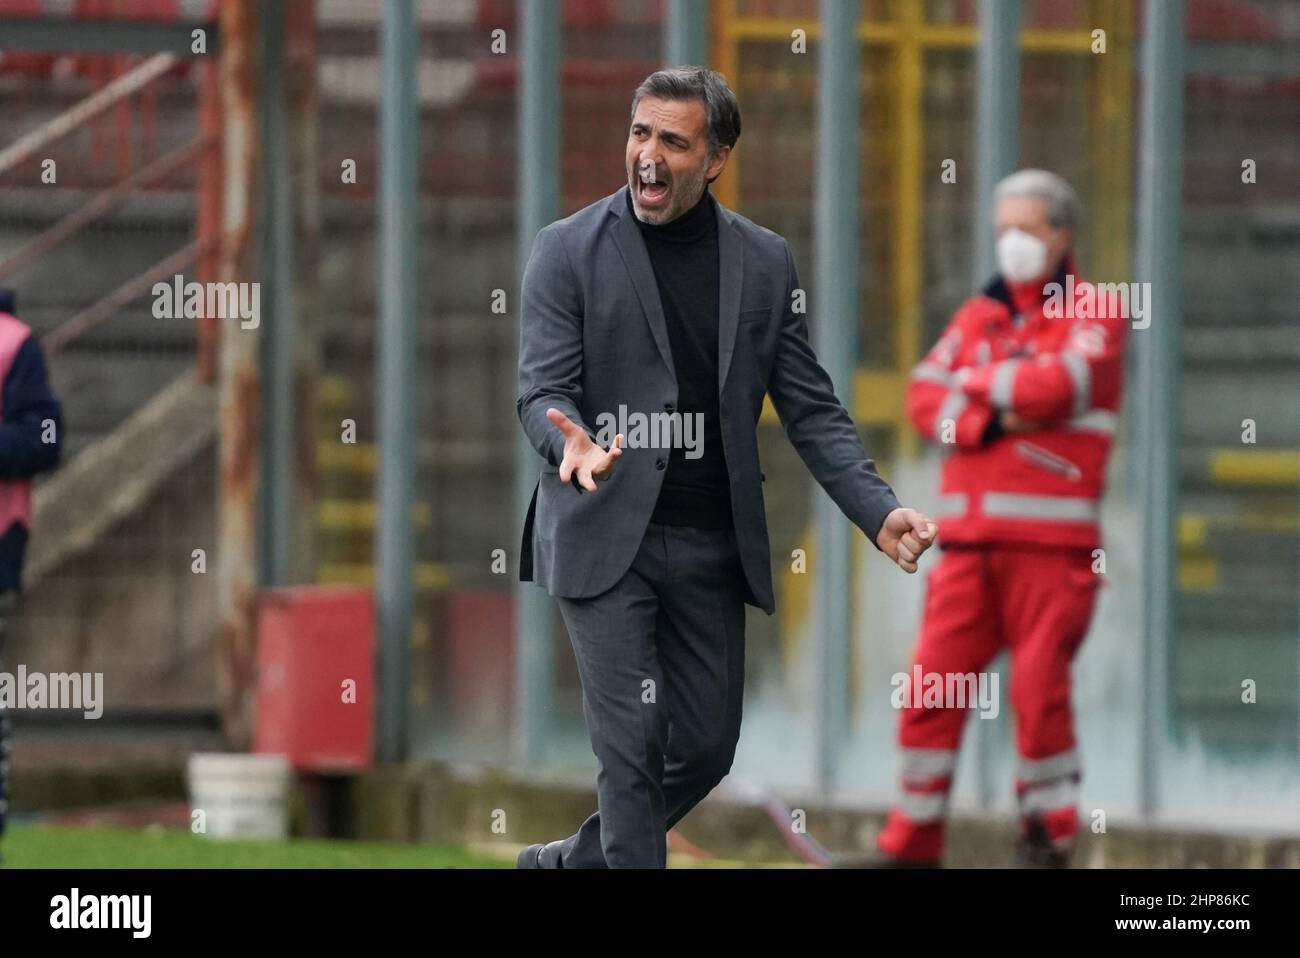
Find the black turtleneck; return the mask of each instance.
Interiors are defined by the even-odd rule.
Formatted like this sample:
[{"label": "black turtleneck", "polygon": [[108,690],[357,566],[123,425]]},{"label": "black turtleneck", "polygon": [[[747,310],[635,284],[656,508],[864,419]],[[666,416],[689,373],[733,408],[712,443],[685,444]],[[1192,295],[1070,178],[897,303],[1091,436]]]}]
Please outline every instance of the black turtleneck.
[{"label": "black turtleneck", "polygon": [[[692,208],[668,224],[653,225],[637,220],[647,249],[661,299],[678,386],[677,410],[684,416],[702,413],[702,441],[695,433],[700,458],[686,458],[686,448],[672,448],[667,470],[651,521],[667,525],[715,529],[732,527],[729,479],[721,439],[719,413],[719,261],[716,205],[707,186],[702,197]],[[631,210],[630,190],[626,201]]]}]

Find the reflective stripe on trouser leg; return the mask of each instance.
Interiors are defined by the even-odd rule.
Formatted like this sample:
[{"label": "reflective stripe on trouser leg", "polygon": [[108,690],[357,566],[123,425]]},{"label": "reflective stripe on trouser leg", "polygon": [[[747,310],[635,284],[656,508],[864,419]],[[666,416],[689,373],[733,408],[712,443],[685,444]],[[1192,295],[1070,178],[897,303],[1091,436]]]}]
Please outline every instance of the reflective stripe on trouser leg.
[{"label": "reflective stripe on trouser leg", "polygon": [[911,821],[918,824],[942,820],[944,816],[948,794],[955,769],[956,753],[955,749],[912,747],[903,747],[901,751],[900,775],[902,786],[895,806]]},{"label": "reflective stripe on trouser leg", "polygon": [[924,824],[941,821],[945,813],[949,790],[945,787],[942,791],[926,793],[903,789],[897,798],[896,807],[913,823]]},{"label": "reflective stripe on trouser leg", "polygon": [[923,777],[927,778],[940,777],[950,777],[955,770],[956,758],[956,750],[939,748],[904,747],[901,751],[901,771],[905,779]]},{"label": "reflective stripe on trouser leg", "polygon": [[878,837],[877,846],[888,855],[910,860],[935,861],[942,853],[944,820],[956,761],[956,751],[952,749],[904,747],[901,753],[901,787],[884,829]]},{"label": "reflective stripe on trouser leg", "polygon": [[1036,759],[1019,758],[1017,764],[1017,777],[1019,782],[1026,786],[1049,782],[1068,775],[1076,775],[1082,770],[1078,748],[1072,748],[1049,757]]},{"label": "reflective stripe on trouser leg", "polygon": [[1017,767],[1017,796],[1022,820],[1034,818],[1042,822],[1053,845],[1059,850],[1067,850],[1073,843],[1078,827],[1077,805],[1081,767],[1079,753],[1075,747],[1056,755],[1038,759],[1020,758]]}]

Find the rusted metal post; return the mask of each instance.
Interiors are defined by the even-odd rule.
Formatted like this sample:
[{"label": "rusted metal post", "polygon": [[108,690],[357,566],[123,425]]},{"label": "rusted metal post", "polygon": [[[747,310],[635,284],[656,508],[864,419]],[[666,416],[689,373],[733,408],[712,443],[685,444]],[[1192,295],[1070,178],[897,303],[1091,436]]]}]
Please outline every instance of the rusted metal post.
[{"label": "rusted metal post", "polygon": [[[245,749],[250,744],[255,671],[255,621],[257,586],[257,493],[260,468],[260,429],[261,381],[259,363],[260,326],[245,329],[241,323],[225,322],[221,331],[219,359],[219,470],[220,482],[216,563],[220,622],[218,684],[223,734],[227,747]],[[257,75],[254,48],[256,21],[254,0],[225,0],[219,5],[221,86],[224,109],[224,153],[223,240],[219,268],[224,281],[249,282],[255,278],[252,251],[253,223],[252,204],[257,191],[258,129],[255,113]]]},{"label": "rusted metal post", "polygon": [[[221,62],[216,57],[200,62],[200,150],[197,171],[198,196],[197,201],[196,232],[200,244],[207,244],[197,268],[198,280],[205,283],[216,279],[223,251],[215,240],[222,232],[222,113],[220,76]],[[197,374],[200,382],[211,383],[215,380],[218,336],[215,317],[204,316],[197,321]]]}]

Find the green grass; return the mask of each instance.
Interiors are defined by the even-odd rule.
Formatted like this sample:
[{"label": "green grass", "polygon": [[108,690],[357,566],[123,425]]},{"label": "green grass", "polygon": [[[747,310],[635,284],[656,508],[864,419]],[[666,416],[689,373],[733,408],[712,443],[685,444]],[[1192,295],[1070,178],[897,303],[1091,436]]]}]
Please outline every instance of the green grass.
[{"label": "green grass", "polygon": [[11,824],[1,847],[6,868],[59,868],[82,869],[113,868],[513,868],[513,858],[486,856],[453,846],[409,845],[298,839],[283,841],[218,841],[175,829],[136,829],[18,825]]}]

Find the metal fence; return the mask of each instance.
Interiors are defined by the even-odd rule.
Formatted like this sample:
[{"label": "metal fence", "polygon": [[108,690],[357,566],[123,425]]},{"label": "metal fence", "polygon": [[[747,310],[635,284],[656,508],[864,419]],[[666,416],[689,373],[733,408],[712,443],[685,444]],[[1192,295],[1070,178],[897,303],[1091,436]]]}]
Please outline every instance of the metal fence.
[{"label": "metal fence", "polygon": [[[1176,420],[1146,424],[1173,437],[1178,481],[1158,500],[1145,493],[1137,349],[1105,513],[1110,580],[1076,669],[1085,809],[1228,828],[1300,828],[1300,519],[1299,182],[1300,2],[1188,3],[1181,168],[1182,338]],[[516,2],[448,0],[417,5],[417,160],[414,333],[415,506],[408,744],[412,758],[529,765],[537,773],[588,781],[593,770],[570,648],[552,607],[516,636],[518,535],[523,516],[514,501],[519,427],[514,411],[523,144],[519,125],[527,32]],[[0,167],[0,284],[19,288],[20,315],[45,336],[75,458],[115,435],[213,350],[193,323],[159,324],[135,278],[203,266],[213,129],[204,112],[204,68],[179,59],[57,143],[58,184],[37,184],[43,149]],[[279,135],[296,211],[293,280],[310,325],[289,347],[317,353],[320,387],[291,440],[311,491],[293,506],[308,560],[293,579],[375,584],[382,399],[376,204],[381,192],[382,5],[317,0],[314,20],[287,23],[290,98]],[[905,376],[970,290],[978,221],[974,172],[978,3],[871,0],[860,5],[859,307],[853,396],[844,398],[900,496],[924,509],[938,500],[938,461],[903,421]],[[192,666],[214,652],[220,614],[211,581],[167,571],[217,535],[217,455],[210,440],[100,536],[114,548],[59,561],[31,596],[23,641],[71,664],[127,654],[144,662],[129,700],[142,708],[215,708],[219,690]],[[1034,1],[1021,6],[1020,164],[1056,169],[1077,186],[1086,212],[1078,250],[1082,272],[1098,280],[1135,280],[1144,63],[1142,5],[1123,0]],[[708,56],[740,96],[745,132],[716,193],[724,203],[789,238],[806,283],[814,274],[819,8],[813,0],[713,0]],[[746,721],[732,784],[815,792],[820,686],[811,583],[780,559],[813,537],[814,487],[768,408],[760,430],[779,603],[775,618],[749,610]],[[586,0],[558,8],[558,149],[554,216],[570,213],[619,187],[631,89],[662,60],[663,3]],[[889,676],[905,668],[919,619],[922,582],[890,574],[861,542],[854,555],[850,738],[837,755],[836,801],[880,806],[893,794],[895,713],[888,704]],[[9,126],[21,140],[147,60],[4,50],[0,66]],[[1166,670],[1143,671],[1151,561],[1139,530],[1150,509],[1177,522],[1176,588]],[[1009,716],[962,753],[957,806],[1011,811]],[[169,400],[213,434],[216,410],[187,393]],[[276,199],[226,172],[219,182],[265,211]],[[1142,735],[1150,701],[1168,702],[1168,724],[1157,738]],[[166,449],[179,421],[168,417],[139,432]],[[1155,781],[1156,808],[1146,808],[1144,773]],[[1255,682],[1256,702],[1242,703],[1243,681]]]}]

